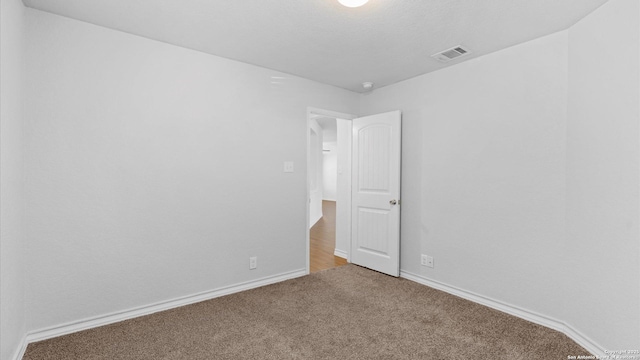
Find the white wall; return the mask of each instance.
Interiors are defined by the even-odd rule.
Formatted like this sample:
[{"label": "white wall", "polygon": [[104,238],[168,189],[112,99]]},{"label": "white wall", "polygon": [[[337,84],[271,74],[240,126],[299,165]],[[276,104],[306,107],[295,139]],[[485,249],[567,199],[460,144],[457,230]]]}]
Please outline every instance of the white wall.
[{"label": "white wall", "polygon": [[336,201],[337,195],[337,163],[338,159],[337,154],[337,142],[325,142],[323,144],[323,200]]},{"label": "white wall", "polygon": [[[125,34],[69,19],[28,9],[27,129],[28,285],[28,329],[37,330],[265,277],[306,268],[306,113],[308,105],[355,114],[358,94],[292,76]],[[248,256],[258,256],[258,270],[248,271]],[[283,173],[283,161],[295,161],[295,173]]]},{"label": "white wall", "polygon": [[640,199],[639,145],[640,99],[640,5],[637,0],[612,0],[569,30],[569,78],[567,149],[567,226],[566,261],[570,281],[566,283],[568,303],[566,320],[608,349],[640,349],[640,234],[638,226]]},{"label": "white wall", "polygon": [[[375,91],[364,97],[363,113],[370,114],[399,109],[403,111],[403,144],[401,262],[402,270],[540,313],[560,315],[565,297],[556,293],[562,284],[561,259],[569,254],[562,254],[565,210],[564,197],[567,33],[559,33]],[[434,256],[435,268],[431,269],[420,265],[420,253]]]},{"label": "white wall", "polygon": [[310,193],[309,218],[309,228],[311,228],[316,222],[322,218],[323,214],[322,204],[323,194],[323,161],[322,156],[323,133],[322,129],[316,120],[310,120],[309,127],[310,133],[308,163]]},{"label": "white wall", "polygon": [[23,14],[25,9],[20,0],[0,0],[0,7],[0,321],[0,359],[4,360],[13,359],[19,348],[26,331],[24,296],[25,292],[24,263],[26,259],[24,255],[24,216],[23,151],[22,74],[24,35]]},{"label": "white wall", "polygon": [[[579,339],[594,350],[640,349],[640,238],[638,228],[639,211],[640,109],[640,5],[634,0],[612,0],[571,29],[378,90],[363,96],[362,113],[370,114],[399,109],[403,110],[402,269],[404,273],[449,286],[532,315],[562,327],[565,322]],[[420,253],[434,255],[435,269],[419,266]]]},{"label": "white wall", "polygon": [[336,210],[336,242],[334,254],[348,259],[348,252],[350,248],[351,230],[351,164],[352,142],[352,120],[336,119],[337,125],[337,161]]}]

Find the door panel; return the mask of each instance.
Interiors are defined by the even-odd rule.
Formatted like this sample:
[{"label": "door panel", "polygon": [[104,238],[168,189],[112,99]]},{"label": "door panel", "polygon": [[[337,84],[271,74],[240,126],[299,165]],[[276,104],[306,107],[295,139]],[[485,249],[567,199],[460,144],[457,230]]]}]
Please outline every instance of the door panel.
[{"label": "door panel", "polygon": [[399,276],[399,238],[400,208],[399,204],[400,188],[401,126],[401,112],[396,111],[387,113],[353,119],[352,208],[352,229],[351,262],[394,276]]}]

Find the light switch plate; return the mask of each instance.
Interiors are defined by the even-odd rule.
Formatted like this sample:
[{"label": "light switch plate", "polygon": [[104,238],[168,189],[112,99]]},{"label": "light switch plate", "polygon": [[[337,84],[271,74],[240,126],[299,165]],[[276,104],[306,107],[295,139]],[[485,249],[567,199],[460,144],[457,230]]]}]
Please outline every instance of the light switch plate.
[{"label": "light switch plate", "polygon": [[284,164],[284,172],[287,173],[293,173],[294,171],[294,163],[291,161],[285,161]]}]

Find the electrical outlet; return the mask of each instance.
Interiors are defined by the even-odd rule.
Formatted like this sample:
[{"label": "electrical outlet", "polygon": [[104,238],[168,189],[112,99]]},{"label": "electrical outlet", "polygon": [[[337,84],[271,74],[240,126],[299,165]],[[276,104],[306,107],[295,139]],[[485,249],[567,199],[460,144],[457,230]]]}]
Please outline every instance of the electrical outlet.
[{"label": "electrical outlet", "polygon": [[432,268],[434,268],[434,262],[433,257],[423,254],[421,256],[421,265],[424,266]]},{"label": "electrical outlet", "polygon": [[284,162],[283,171],[286,173],[293,173],[294,171],[294,162],[290,161],[286,161]]},{"label": "electrical outlet", "polygon": [[257,268],[257,257],[250,257],[249,261],[250,259],[249,269],[252,270]]}]

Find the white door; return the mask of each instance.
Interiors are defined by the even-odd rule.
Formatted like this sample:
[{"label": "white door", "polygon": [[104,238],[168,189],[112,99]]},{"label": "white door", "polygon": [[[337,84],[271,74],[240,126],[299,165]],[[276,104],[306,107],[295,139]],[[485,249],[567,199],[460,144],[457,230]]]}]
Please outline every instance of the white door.
[{"label": "white door", "polygon": [[352,219],[351,262],[393,276],[399,276],[400,194],[401,134],[401,115],[400,110],[386,113],[353,119],[352,182]]}]

